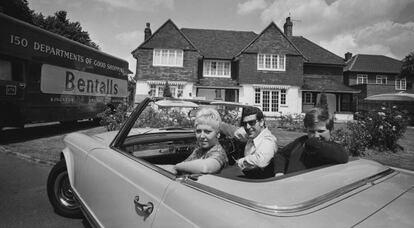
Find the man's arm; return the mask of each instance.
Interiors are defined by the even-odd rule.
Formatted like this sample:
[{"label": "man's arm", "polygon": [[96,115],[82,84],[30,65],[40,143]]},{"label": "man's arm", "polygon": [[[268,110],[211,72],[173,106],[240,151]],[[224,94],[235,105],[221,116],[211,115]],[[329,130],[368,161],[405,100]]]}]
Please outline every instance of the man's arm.
[{"label": "man's arm", "polygon": [[318,157],[319,159],[325,163],[332,164],[338,164],[347,163],[349,158],[348,154],[343,146],[335,142],[331,141],[323,141],[316,138],[310,138],[305,144],[306,150],[308,154]]},{"label": "man's arm", "polygon": [[270,139],[262,139],[264,140],[260,143],[261,144],[256,146],[255,151],[254,153],[246,156],[238,160],[237,162],[240,168],[245,169],[250,169],[258,167],[263,168],[264,168],[269,164],[271,160],[274,156],[277,151],[277,147],[276,142]]}]

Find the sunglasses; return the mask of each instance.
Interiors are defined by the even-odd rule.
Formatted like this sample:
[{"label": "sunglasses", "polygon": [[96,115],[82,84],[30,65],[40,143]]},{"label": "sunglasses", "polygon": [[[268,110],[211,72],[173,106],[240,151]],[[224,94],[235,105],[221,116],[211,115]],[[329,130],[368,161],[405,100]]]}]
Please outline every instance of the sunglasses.
[{"label": "sunglasses", "polygon": [[248,121],[242,121],[242,126],[247,126],[247,124],[251,126],[252,126],[256,125],[257,121],[258,120],[252,120]]}]

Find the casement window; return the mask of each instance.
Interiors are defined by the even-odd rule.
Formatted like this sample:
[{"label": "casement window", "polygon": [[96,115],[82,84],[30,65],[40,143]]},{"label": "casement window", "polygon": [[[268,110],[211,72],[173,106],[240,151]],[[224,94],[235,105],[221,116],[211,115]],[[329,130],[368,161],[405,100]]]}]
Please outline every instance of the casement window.
[{"label": "casement window", "polygon": [[286,59],[285,55],[267,54],[258,53],[257,62],[258,70],[280,71],[285,71]]},{"label": "casement window", "polygon": [[406,90],[406,79],[404,78],[402,79],[396,79],[395,82],[395,89],[398,90]]},{"label": "casement window", "polygon": [[286,105],[286,90],[284,89],[282,89],[280,93],[280,104],[282,105]]},{"label": "casement window", "polygon": [[314,94],[310,92],[304,92],[303,95],[303,103],[306,104],[315,104],[316,102],[316,94]]},{"label": "casement window", "polygon": [[262,111],[265,112],[278,112],[279,104],[279,91],[277,90],[261,90],[260,88],[256,88],[255,91],[255,104],[259,105],[262,107]]},{"label": "casement window", "polygon": [[357,74],[357,84],[368,84],[368,75],[364,74]]},{"label": "casement window", "polygon": [[183,50],[173,49],[154,49],[153,52],[153,66],[162,66],[179,67],[183,67]]},{"label": "casement window", "polygon": [[156,96],[156,85],[155,84],[151,84],[150,87],[149,95],[152,96]]},{"label": "casement window", "polygon": [[383,75],[376,75],[376,84],[385,84],[386,86],[387,82],[387,76]]},{"label": "casement window", "polygon": [[[161,85],[151,84],[150,87],[149,95],[152,96],[162,97],[163,95],[164,89],[164,85]],[[183,96],[183,93],[184,85],[180,85],[174,86],[170,85],[170,91],[173,97],[178,98]]]},{"label": "casement window", "polygon": [[261,91],[260,88],[255,88],[255,104],[260,104],[261,98],[260,100],[261,95]]},{"label": "casement window", "polygon": [[203,64],[203,76],[208,77],[221,77],[230,78],[231,76],[231,71],[230,67],[231,65],[230,61],[212,60],[205,60]]}]

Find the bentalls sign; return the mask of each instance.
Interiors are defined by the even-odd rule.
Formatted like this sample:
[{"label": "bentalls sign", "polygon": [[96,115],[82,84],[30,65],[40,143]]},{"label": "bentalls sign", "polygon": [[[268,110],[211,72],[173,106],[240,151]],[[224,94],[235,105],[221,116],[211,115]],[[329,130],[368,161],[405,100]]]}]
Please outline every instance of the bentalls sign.
[{"label": "bentalls sign", "polygon": [[42,66],[41,77],[41,90],[43,93],[56,94],[89,95],[94,96],[102,96],[123,97],[127,97],[127,81],[121,79],[104,76],[65,68],[45,64]]}]

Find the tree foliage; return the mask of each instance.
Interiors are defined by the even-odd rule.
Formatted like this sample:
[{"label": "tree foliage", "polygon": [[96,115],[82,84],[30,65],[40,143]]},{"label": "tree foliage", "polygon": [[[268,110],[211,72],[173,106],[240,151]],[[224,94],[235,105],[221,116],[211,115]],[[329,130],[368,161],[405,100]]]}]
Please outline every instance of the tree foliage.
[{"label": "tree foliage", "polygon": [[29,8],[27,0],[1,0],[0,3],[0,11],[7,15],[32,24],[33,22],[32,17],[33,19],[33,11]]},{"label": "tree foliage", "polygon": [[10,16],[29,23],[37,26],[49,31],[94,48],[99,50],[99,46],[90,39],[88,32],[82,30],[82,28],[79,22],[70,22],[67,16],[67,12],[62,10],[57,12],[52,16],[48,16],[46,17],[40,13],[36,13],[29,8],[27,0],[0,0],[0,11]]},{"label": "tree foliage", "polygon": [[401,76],[404,77],[414,79],[414,51],[413,51],[403,59],[403,62],[401,70]]}]

